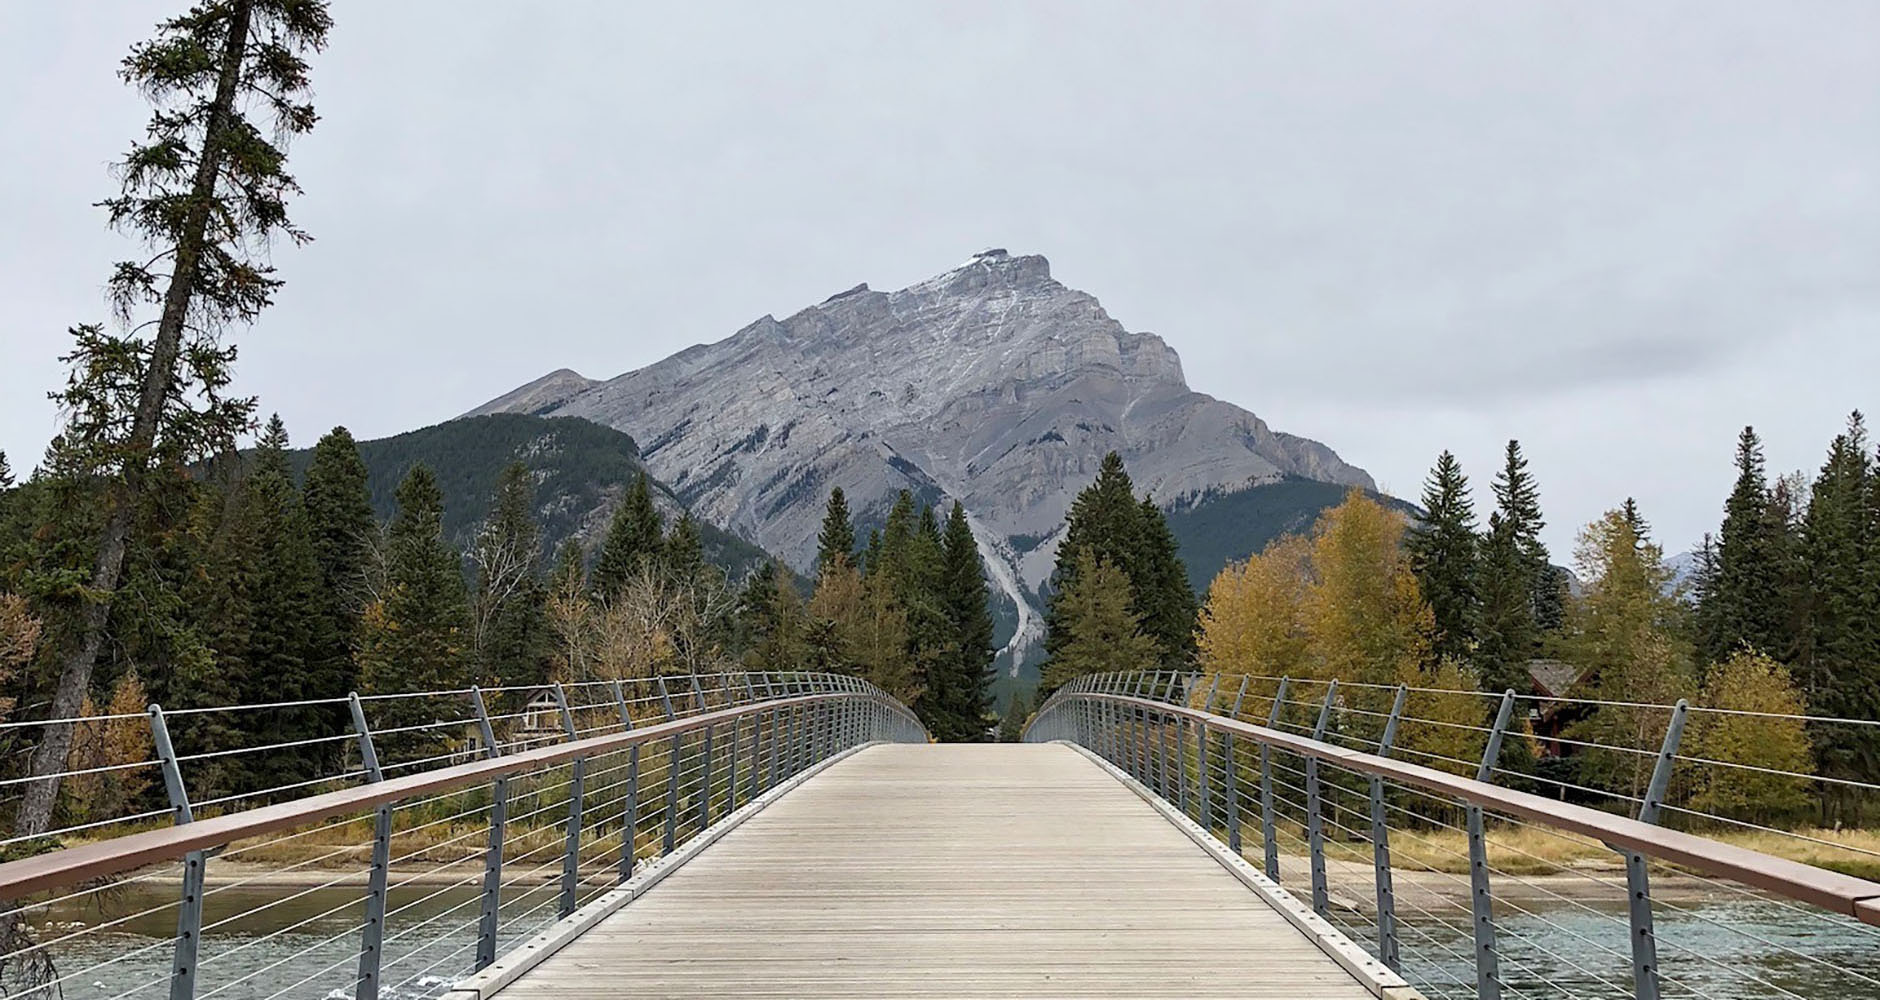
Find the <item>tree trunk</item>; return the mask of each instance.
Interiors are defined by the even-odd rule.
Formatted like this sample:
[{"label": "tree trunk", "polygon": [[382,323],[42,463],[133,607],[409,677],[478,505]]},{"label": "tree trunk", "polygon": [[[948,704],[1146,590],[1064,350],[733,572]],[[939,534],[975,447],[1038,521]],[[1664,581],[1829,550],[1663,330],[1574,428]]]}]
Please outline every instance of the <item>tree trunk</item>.
[{"label": "tree trunk", "polygon": [[104,639],[134,517],[141,498],[151,450],[159,433],[164,405],[174,388],[182,336],[203,249],[222,158],[221,135],[232,118],[251,21],[252,0],[236,0],[231,9],[220,73],[191,190],[191,202],[183,228],[123,460],[122,481],[111,490],[109,515],[100,539],[84,619],[82,640],[63,664],[42,738],[30,757],[29,775],[45,779],[27,784],[16,820],[15,836],[36,836],[50,829],[62,771],[73,740],[73,718],[78,714]]}]

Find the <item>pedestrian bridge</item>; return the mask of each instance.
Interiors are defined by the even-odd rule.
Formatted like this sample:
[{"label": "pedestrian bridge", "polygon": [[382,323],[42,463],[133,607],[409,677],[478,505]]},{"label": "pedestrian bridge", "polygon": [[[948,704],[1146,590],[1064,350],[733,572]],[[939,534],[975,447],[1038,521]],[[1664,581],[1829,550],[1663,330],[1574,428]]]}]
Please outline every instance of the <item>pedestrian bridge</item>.
[{"label": "pedestrian bridge", "polygon": [[[1496,783],[1515,698],[1489,695],[1481,726],[1422,714],[1414,690],[1327,685],[1307,698],[1289,680],[1161,674],[1087,678],[1058,693],[1032,718],[1023,744],[931,745],[913,712],[855,678],[796,674],[662,678],[228,708],[227,713],[333,710],[334,735],[229,750],[190,747],[196,714],[150,709],[151,759],[169,809],[65,830],[60,844],[0,865],[5,1000],[58,996],[228,998],[597,1000],[603,997],[1384,997],[1880,997],[1880,884],[1658,823],[1679,765],[1685,706],[1667,706],[1663,745],[1644,751],[1646,781],[1635,810],[1598,809]],[[332,770],[315,780],[248,789],[228,762],[276,766],[307,757]],[[161,899],[137,914],[112,911],[129,885]],[[1580,846],[1579,855],[1546,852],[1537,834]],[[95,903],[92,920],[70,920],[75,900]],[[1465,752],[1447,768],[1414,762]]]}]

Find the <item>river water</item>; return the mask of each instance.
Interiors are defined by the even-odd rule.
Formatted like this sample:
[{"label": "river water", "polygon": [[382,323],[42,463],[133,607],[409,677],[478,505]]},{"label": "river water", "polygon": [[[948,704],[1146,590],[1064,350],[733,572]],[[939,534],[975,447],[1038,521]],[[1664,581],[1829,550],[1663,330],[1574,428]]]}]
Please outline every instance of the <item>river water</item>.
[{"label": "river water", "polygon": [[[1827,1000],[1880,997],[1880,932],[1779,901],[1733,897],[1661,907],[1656,921],[1667,996],[1746,1000],[1780,997]],[[312,889],[240,886],[208,894],[196,997],[241,1000],[351,998],[355,981],[362,911],[359,888]],[[114,1000],[167,997],[175,927],[174,886],[138,885],[112,894],[108,911],[67,903],[37,921],[42,941],[72,935],[50,948],[68,1000]],[[1622,912],[1603,904],[1526,902],[1498,919],[1503,980],[1511,997],[1631,997],[1629,941]],[[479,896],[473,885],[404,887],[392,893],[382,976],[387,1000],[422,1000],[440,995],[472,966]],[[1474,969],[1466,912],[1440,918],[1408,915],[1400,937],[1408,977],[1434,997],[1473,997]],[[555,888],[544,885],[505,902],[499,953],[553,920]],[[105,929],[100,924],[154,909]],[[1353,936],[1368,939],[1368,930],[1351,927]]]}]

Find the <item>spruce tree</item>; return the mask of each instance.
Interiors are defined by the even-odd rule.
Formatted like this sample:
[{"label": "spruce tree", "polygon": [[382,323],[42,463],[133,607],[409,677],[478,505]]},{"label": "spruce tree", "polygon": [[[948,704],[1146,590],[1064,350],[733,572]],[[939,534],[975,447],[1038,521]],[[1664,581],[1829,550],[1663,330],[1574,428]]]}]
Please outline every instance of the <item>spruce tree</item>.
[{"label": "spruce tree", "polygon": [[1481,615],[1480,598],[1477,590],[1478,564],[1477,526],[1466,476],[1452,453],[1444,450],[1427,478],[1422,499],[1423,513],[1404,542],[1421,592],[1430,606],[1436,628],[1432,650],[1435,656],[1466,664],[1473,661]]},{"label": "spruce tree", "polygon": [[[255,703],[340,698],[350,690],[350,652],[333,627],[323,595],[320,574],[299,493],[292,480],[286,455],[288,436],[278,414],[269,420],[240,491],[244,494],[241,510],[255,563],[244,683],[239,693],[244,702]],[[313,776],[338,757],[323,745],[309,754],[305,748],[261,755],[246,762],[243,773],[253,787],[273,787]],[[260,743],[313,738],[335,731],[342,717],[329,705],[270,712],[270,731],[252,734]]]},{"label": "spruce tree", "polygon": [[[314,447],[302,491],[302,501],[315,558],[320,570],[321,594],[333,632],[351,646],[355,643],[359,617],[367,600],[368,572],[377,542],[377,529],[371,504],[367,468],[349,431],[340,425],[321,437]],[[357,681],[349,669],[348,689]]]},{"label": "spruce tree", "polygon": [[1736,453],[1737,478],[1728,499],[1714,557],[1713,577],[1706,582],[1704,601],[1699,617],[1702,628],[1700,653],[1709,663],[1720,663],[1744,648],[1766,656],[1786,657],[1790,643],[1786,633],[1785,584],[1788,543],[1786,524],[1772,517],[1770,489],[1766,481],[1762,448],[1753,428],[1745,427],[1739,437]]},{"label": "spruce tree", "polygon": [[[253,322],[281,284],[268,261],[267,244],[277,235],[299,244],[310,238],[289,220],[286,200],[300,189],[286,170],[286,142],[315,124],[305,53],[322,48],[332,21],[323,0],[221,0],[199,4],[159,25],[156,38],[134,45],[118,74],[155,104],[149,125],[119,166],[120,193],[103,201],[112,228],[140,237],[140,252],[116,265],[108,285],[112,308],[127,330],[115,336],[95,322],[74,326],[68,385],[55,395],[69,416],[62,436],[78,455],[87,479],[104,482],[107,490],[76,641],[62,644],[62,666],[46,715],[59,720],[74,718],[91,687],[136,520],[169,477],[231,441],[252,419],[253,401],[226,394],[236,350],[221,339],[225,329]],[[13,824],[17,836],[35,836],[48,830],[72,736],[70,722],[50,723],[30,756],[27,773],[50,778],[27,784]]]},{"label": "spruce tree", "polygon": [[[1801,530],[1801,546],[1808,573],[1807,624],[1792,673],[1814,716],[1860,719],[1880,718],[1880,623],[1876,623],[1876,546],[1880,546],[1880,522],[1875,515],[1876,472],[1869,451],[1863,415],[1852,414],[1846,431],[1833,440],[1828,457],[1814,483]],[[1880,771],[1880,728],[1812,722],[1811,730],[1823,777],[1865,781]],[[1824,799],[1824,822],[1863,823],[1866,801],[1840,786],[1830,786]]]},{"label": "spruce tree", "polygon": [[[365,610],[359,656],[362,690],[368,693],[404,693],[460,688],[470,684],[473,649],[470,606],[460,556],[442,537],[442,493],[435,476],[421,463],[413,467],[396,490],[397,512],[387,532],[384,595]],[[411,725],[430,721],[441,708],[423,700],[395,699],[386,701],[386,726]],[[393,743],[397,752],[414,753],[442,738],[436,733],[413,733]]]},{"label": "spruce tree", "polygon": [[1132,565],[1139,568],[1129,574],[1132,584],[1132,607],[1141,619],[1144,631],[1156,642],[1161,665],[1166,669],[1187,669],[1195,660],[1198,602],[1189,583],[1186,567],[1179,555],[1179,547],[1160,508],[1146,494],[1138,504],[1137,538],[1138,550]]},{"label": "spruce tree", "polygon": [[1481,620],[1476,656],[1477,672],[1486,691],[1512,689],[1524,694],[1533,687],[1526,665],[1537,653],[1540,635],[1550,615],[1557,623],[1562,590],[1538,535],[1542,527],[1537,490],[1517,441],[1510,440],[1505,451],[1505,463],[1493,485],[1498,508],[1491,514],[1479,557]]},{"label": "spruce tree", "polygon": [[1182,669],[1193,661],[1197,604],[1164,515],[1147,497],[1137,498],[1120,456],[1112,451],[1101,461],[1096,479],[1073,500],[1059,545],[1051,583],[1053,593],[1046,607],[1046,653],[1054,657],[1071,635],[1056,607],[1058,596],[1074,587],[1079,566],[1077,553],[1087,547],[1097,561],[1109,564],[1130,581],[1131,608],[1156,647],[1155,662],[1166,669]]},{"label": "spruce tree", "polygon": [[869,574],[885,574],[896,581],[896,587],[912,576],[913,545],[918,529],[919,516],[911,491],[902,490],[893,504],[880,532],[878,550],[869,568]]},{"label": "spruce tree", "polygon": [[662,543],[661,556],[667,579],[675,585],[697,584],[704,576],[707,567],[703,555],[701,535],[697,523],[688,512],[684,511]]},{"label": "spruce tree", "polygon": [[647,475],[642,470],[624,501],[615,511],[591,577],[595,592],[603,598],[615,597],[632,577],[644,569],[658,565],[663,541],[663,523],[653,504]]},{"label": "spruce tree", "polygon": [[990,706],[989,673],[994,658],[993,631],[983,564],[962,505],[954,503],[944,531],[938,595],[952,636],[937,666],[930,670],[927,695],[934,705],[929,730],[942,741],[975,741],[985,738],[987,712]]},{"label": "spruce tree", "polygon": [[477,578],[471,604],[477,683],[487,686],[533,684],[546,681],[547,624],[544,615],[545,592],[538,574],[540,559],[540,531],[534,520],[534,490],[528,469],[522,462],[511,463],[500,473],[488,514],[474,542],[471,558]]},{"label": "spruce tree", "polygon": [[1130,607],[1129,576],[1087,548],[1081,548],[1073,558],[1077,566],[1072,585],[1059,595],[1058,609],[1066,636],[1058,652],[1044,664],[1040,693],[1043,698],[1075,678],[1090,674],[1139,670],[1154,659],[1157,649],[1153,639],[1141,631],[1139,618]]},{"label": "spruce tree", "polygon": [[854,564],[856,539],[846,499],[840,487],[835,487],[830,493],[818,540],[817,567],[819,571],[829,565],[838,554]]},{"label": "spruce tree", "polygon": [[861,568],[865,574],[874,574],[878,569],[881,561],[882,551],[882,537],[879,529],[871,528],[869,534],[868,541],[862,556]]},{"label": "spruce tree", "polygon": [[1693,646],[1702,654],[1720,644],[1719,637],[1728,626],[1716,620],[1721,612],[1721,602],[1716,598],[1717,580],[1717,562],[1715,537],[1706,531],[1694,553],[1687,596],[1692,608],[1691,623]]},{"label": "spruce tree", "polygon": [[748,626],[753,642],[746,661],[750,670],[788,672],[810,669],[809,619],[801,596],[786,569],[780,564],[772,564],[766,571],[753,578],[751,588],[759,588],[748,603],[748,613],[752,616]]},{"label": "spruce tree", "polygon": [[1621,516],[1625,521],[1638,543],[1642,545],[1650,540],[1650,525],[1641,512],[1634,498],[1628,496],[1623,501],[1620,510]]}]

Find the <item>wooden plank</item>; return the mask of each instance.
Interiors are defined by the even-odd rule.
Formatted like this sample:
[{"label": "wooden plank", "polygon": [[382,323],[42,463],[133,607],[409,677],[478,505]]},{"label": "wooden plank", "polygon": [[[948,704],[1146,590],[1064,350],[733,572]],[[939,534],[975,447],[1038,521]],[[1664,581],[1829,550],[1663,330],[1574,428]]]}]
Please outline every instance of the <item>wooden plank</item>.
[{"label": "wooden plank", "polygon": [[1061,745],[874,746],[856,754],[774,803],[635,901],[602,921],[498,994],[505,1000],[584,1000],[603,997],[845,998],[1152,997],[1360,1000],[1373,994],[1134,794],[1082,756]]}]

